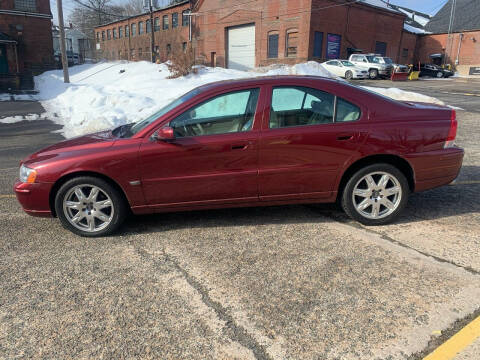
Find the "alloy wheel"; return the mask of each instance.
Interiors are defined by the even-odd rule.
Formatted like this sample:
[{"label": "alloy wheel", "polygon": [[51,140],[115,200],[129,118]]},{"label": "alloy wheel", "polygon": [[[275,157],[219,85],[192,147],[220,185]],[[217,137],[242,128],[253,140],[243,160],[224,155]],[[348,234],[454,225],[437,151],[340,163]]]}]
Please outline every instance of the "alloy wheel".
[{"label": "alloy wheel", "polygon": [[353,189],[352,199],[355,210],[362,216],[369,219],[381,219],[386,217],[393,213],[400,205],[402,198],[402,188],[398,179],[391,174],[384,172],[372,172],[362,177],[355,185]]},{"label": "alloy wheel", "polygon": [[107,193],[98,186],[86,184],[82,184],[73,187],[67,192],[63,200],[63,211],[65,216],[72,226],[80,230],[91,233],[100,231],[106,228],[112,221],[114,214],[114,208],[112,200]]}]

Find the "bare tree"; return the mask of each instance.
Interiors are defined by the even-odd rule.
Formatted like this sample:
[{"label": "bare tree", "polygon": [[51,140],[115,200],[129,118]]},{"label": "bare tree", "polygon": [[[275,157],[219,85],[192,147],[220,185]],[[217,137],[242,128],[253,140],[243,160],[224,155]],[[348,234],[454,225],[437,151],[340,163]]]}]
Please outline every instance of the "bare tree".
[{"label": "bare tree", "polygon": [[124,13],[128,16],[132,16],[144,13],[146,10],[144,7],[144,0],[130,0],[125,4],[123,5]]}]

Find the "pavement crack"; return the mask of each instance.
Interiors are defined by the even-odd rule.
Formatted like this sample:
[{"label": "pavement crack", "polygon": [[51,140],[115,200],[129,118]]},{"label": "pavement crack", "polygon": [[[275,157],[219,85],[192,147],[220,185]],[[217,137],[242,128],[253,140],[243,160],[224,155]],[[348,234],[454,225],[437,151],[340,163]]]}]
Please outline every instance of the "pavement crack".
[{"label": "pavement crack", "polygon": [[[232,341],[234,341],[251,350],[257,360],[271,360],[272,358],[267,352],[264,346],[258,343],[258,341],[248,333],[246,329],[236,323],[233,317],[228,313],[227,309],[218,302],[212,299],[207,289],[196,279],[187,272],[178,262],[175,258],[162,249],[162,254],[164,258],[164,262],[170,263],[173,267],[175,269],[180,272],[189,285],[197,291],[200,295],[203,303],[214,311],[221,320],[225,322],[225,326],[229,329],[228,334]],[[136,248],[137,252],[143,257],[153,258],[152,257],[145,249]]]},{"label": "pavement crack", "polygon": [[440,263],[449,264],[462,269],[473,275],[480,275],[480,271],[476,270],[470,266],[466,266],[462,265],[450,260],[445,259],[435,255],[433,255],[415,248],[396,240],[389,236],[384,233],[377,231],[371,229],[353,221],[334,214],[325,212],[317,211],[324,216],[341,223],[355,228],[364,230],[372,234],[378,235],[384,240],[401,247],[415,252],[421,255],[431,258]]}]

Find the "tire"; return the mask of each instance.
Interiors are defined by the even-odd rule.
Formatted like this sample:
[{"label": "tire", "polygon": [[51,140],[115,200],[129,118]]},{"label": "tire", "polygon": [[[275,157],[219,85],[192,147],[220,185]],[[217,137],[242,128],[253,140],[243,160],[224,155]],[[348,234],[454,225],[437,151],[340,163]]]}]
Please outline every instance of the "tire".
[{"label": "tire", "polygon": [[444,77],[443,72],[440,72],[440,71],[436,73],[436,78],[443,78]]},{"label": "tire", "polygon": [[[103,179],[87,176],[82,176],[70,180],[61,186],[55,197],[55,207],[56,213],[63,227],[77,235],[85,237],[95,237],[108,235],[116,231],[124,221],[128,211],[128,205],[123,195],[113,186]],[[98,190],[95,196],[95,190],[92,194],[93,188]]]},{"label": "tire", "polygon": [[345,75],[346,80],[352,80],[353,78],[353,74],[350,70],[346,72]]},{"label": "tire", "polygon": [[[372,226],[388,224],[398,217],[407,204],[409,192],[410,192],[408,182],[404,174],[399,169],[389,164],[381,163],[367,166],[357,171],[348,181],[343,191],[341,199],[341,205],[345,213],[353,219],[365,225]],[[366,178],[370,175],[374,182],[370,187]],[[381,183],[383,179],[388,179],[383,187]],[[377,208],[378,216],[374,215]]]},{"label": "tire", "polygon": [[370,69],[369,72],[369,78],[373,80],[378,78],[378,70],[376,69]]}]

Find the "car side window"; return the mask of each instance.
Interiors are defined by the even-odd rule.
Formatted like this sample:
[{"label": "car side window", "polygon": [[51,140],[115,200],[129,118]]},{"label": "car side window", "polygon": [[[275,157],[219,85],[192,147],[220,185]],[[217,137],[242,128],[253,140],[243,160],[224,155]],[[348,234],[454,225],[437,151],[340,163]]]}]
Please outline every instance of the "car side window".
[{"label": "car side window", "polygon": [[277,87],[273,89],[271,110],[269,128],[280,128],[296,126],[314,125],[332,123],[334,116],[334,108],[335,96],[325,92],[315,89],[302,87]]},{"label": "car side window", "polygon": [[360,108],[353,104],[343,99],[337,97],[336,111],[335,122],[344,122],[355,121],[359,119],[361,113]]},{"label": "car side window", "polygon": [[249,131],[252,129],[255,114],[259,95],[259,88],[251,89],[232,92],[220,95],[210,99],[188,110],[170,122],[170,127],[172,127],[176,137],[182,137],[210,135]]}]

